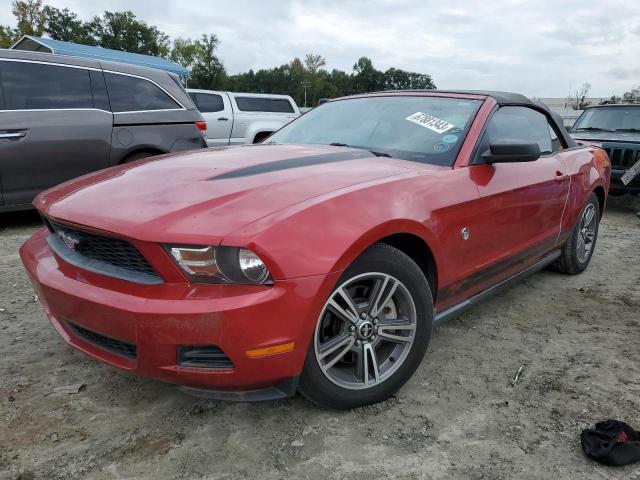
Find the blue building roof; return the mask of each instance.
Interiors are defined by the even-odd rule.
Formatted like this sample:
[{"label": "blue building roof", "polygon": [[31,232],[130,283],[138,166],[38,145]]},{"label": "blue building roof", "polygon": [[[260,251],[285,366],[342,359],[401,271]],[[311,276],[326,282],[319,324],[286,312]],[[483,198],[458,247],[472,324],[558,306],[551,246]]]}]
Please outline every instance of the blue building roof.
[{"label": "blue building roof", "polygon": [[40,51],[57,54],[130,64],[169,71],[183,77],[188,76],[188,70],[181,66],[164,58],[97,47],[33,36],[25,35],[10,48],[19,50]]}]

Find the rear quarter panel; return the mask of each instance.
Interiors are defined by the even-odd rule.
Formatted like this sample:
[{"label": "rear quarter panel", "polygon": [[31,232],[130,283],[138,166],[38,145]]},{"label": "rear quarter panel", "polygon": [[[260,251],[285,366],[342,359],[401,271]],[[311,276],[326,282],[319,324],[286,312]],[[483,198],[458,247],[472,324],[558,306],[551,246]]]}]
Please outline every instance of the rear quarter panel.
[{"label": "rear quarter panel", "polygon": [[149,151],[159,153],[168,153],[200,148],[205,146],[204,138],[193,122],[183,124],[114,126],[112,136],[112,143],[111,156],[112,164],[119,164],[126,156],[139,151]]},{"label": "rear quarter panel", "polygon": [[602,215],[605,205],[611,177],[611,166],[606,152],[600,148],[593,146],[575,148],[565,157],[567,172],[571,177],[569,196],[563,217],[561,229],[564,232],[570,231],[576,223],[579,215],[589,195],[599,187],[602,189],[604,202],[601,206],[600,214]]}]

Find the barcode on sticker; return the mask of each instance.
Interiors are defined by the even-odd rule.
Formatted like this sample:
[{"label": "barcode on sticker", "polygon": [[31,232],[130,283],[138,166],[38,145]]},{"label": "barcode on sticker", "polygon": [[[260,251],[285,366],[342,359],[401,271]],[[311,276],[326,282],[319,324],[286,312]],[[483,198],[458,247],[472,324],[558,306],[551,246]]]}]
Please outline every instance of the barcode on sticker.
[{"label": "barcode on sticker", "polygon": [[437,133],[441,134],[454,127],[455,125],[451,124],[446,121],[422,112],[417,112],[405,118],[407,120],[427,128]]}]

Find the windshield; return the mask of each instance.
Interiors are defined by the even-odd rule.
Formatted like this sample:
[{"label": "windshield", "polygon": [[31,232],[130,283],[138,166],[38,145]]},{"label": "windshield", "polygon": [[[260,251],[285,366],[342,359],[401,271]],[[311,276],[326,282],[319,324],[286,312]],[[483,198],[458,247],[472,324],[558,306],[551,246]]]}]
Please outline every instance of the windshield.
[{"label": "windshield", "polygon": [[578,119],[572,129],[572,132],[585,131],[608,131],[612,132],[617,131],[636,131],[640,132],[640,106],[631,106],[627,107],[617,106],[601,107],[587,109]]},{"label": "windshield", "polygon": [[366,149],[379,156],[388,156],[408,160],[448,166],[452,165],[481,101],[438,97],[416,96],[385,96],[347,99],[325,103],[307,113],[271,136],[268,143],[282,143],[335,145]]}]

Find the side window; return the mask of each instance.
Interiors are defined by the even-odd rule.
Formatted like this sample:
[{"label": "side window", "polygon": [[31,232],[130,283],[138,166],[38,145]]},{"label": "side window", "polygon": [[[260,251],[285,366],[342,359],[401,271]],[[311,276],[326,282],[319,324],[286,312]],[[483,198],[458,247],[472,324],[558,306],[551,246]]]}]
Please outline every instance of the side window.
[{"label": "side window", "polygon": [[191,95],[198,108],[199,111],[203,113],[218,112],[224,110],[224,105],[222,96],[215,94],[191,93]]},{"label": "side window", "polygon": [[[483,142],[487,141],[487,148],[490,143],[505,141],[509,141],[525,143],[537,143],[542,154],[549,154],[555,151],[552,142],[552,137],[549,123],[545,115],[531,108],[515,106],[506,106],[500,108],[490,119],[488,124]],[[556,134],[553,132],[556,138],[557,144],[560,145]]]},{"label": "side window", "polygon": [[5,110],[67,109],[84,108],[93,108],[93,101],[89,73],[86,69],[34,63],[24,62],[0,61],[0,72],[1,84],[0,89],[3,93]]},{"label": "side window", "polygon": [[249,112],[262,112],[285,113],[294,113],[294,110],[290,102],[286,99],[256,97],[234,97],[239,110]]},{"label": "side window", "polygon": [[105,72],[105,78],[112,111],[117,112],[146,111],[151,110],[174,109],[182,108],[176,102],[163,91],[150,81],[140,78],[124,75]]},{"label": "side window", "polygon": [[103,73],[99,71],[90,71],[90,75],[93,99],[94,108],[103,110],[110,111],[110,107]]}]

